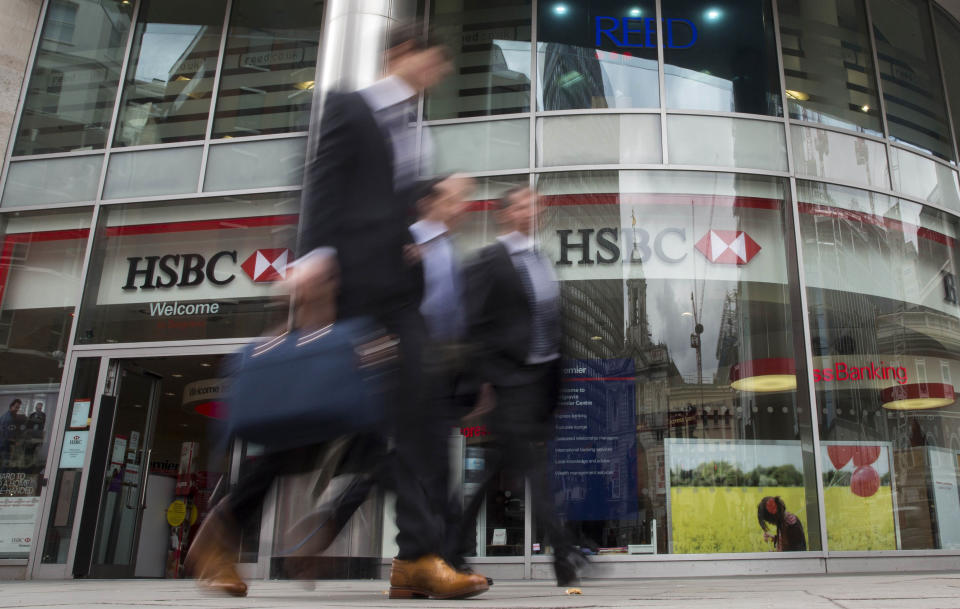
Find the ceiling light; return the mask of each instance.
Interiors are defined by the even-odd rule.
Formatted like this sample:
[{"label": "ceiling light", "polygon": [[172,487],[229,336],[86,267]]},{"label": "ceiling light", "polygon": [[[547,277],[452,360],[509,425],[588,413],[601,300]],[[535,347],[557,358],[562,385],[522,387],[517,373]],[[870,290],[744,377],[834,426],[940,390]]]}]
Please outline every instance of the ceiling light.
[{"label": "ceiling light", "polygon": [[706,11],[705,16],[708,21],[715,21],[719,20],[722,16],[722,11],[716,8],[711,8]]},{"label": "ceiling light", "polygon": [[204,362],[199,365],[202,367],[212,367],[212,364],[207,362]]},{"label": "ceiling light", "polygon": [[566,15],[570,9],[564,4],[560,3],[553,6],[553,12],[557,15]]},{"label": "ceiling light", "polygon": [[315,86],[315,81],[311,80],[307,81],[299,82],[293,85],[295,89],[304,90],[313,90]]},{"label": "ceiling light", "polygon": [[692,317],[693,315],[693,313],[688,311],[686,311],[681,314],[681,317]]},{"label": "ceiling light", "polygon": [[634,17],[640,17],[642,14],[642,10],[639,8],[631,8],[629,12],[629,16]]},{"label": "ceiling light", "polygon": [[736,364],[730,370],[731,387],[737,391],[763,393],[790,391],[795,390],[797,386],[795,363],[793,358],[766,358],[750,360]]},{"label": "ceiling light", "polygon": [[164,395],[170,397],[175,397],[176,394],[172,392],[165,392]]},{"label": "ceiling light", "polygon": [[182,82],[191,80],[191,78],[183,75],[178,75],[175,79],[175,81]]},{"label": "ceiling light", "polygon": [[800,91],[792,90],[787,89],[785,92],[788,97],[799,101],[806,101],[810,98],[809,94]]},{"label": "ceiling light", "polygon": [[600,341],[602,340],[602,336],[592,336],[591,339],[593,341]]},{"label": "ceiling light", "polygon": [[904,385],[898,385],[881,390],[881,399],[882,407],[889,410],[923,410],[943,407],[952,405],[956,401],[954,389],[951,384],[935,383],[915,383]]},{"label": "ceiling light", "polygon": [[870,111],[870,106],[865,104],[860,108],[862,112],[866,113]]},{"label": "ceiling light", "polygon": [[170,375],[174,378],[182,378],[183,376],[183,374],[179,373],[174,373]]}]

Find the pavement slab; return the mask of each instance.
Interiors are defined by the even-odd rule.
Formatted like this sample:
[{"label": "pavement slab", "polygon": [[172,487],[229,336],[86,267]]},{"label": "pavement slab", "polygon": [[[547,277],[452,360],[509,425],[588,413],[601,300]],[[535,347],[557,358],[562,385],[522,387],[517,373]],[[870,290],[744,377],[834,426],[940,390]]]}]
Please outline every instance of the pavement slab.
[{"label": "pavement slab", "polygon": [[251,581],[249,597],[238,599],[208,594],[189,580],[122,580],[0,581],[0,609],[19,608],[117,609],[131,607],[193,609],[327,609],[600,609],[625,607],[671,609],[960,609],[960,574],[894,574],[743,577],[709,577],[677,579],[584,580],[581,595],[568,595],[548,581],[498,581],[487,593],[471,599],[455,601],[415,600],[391,600],[386,597],[387,581],[377,580],[322,581],[311,583],[284,581]]}]

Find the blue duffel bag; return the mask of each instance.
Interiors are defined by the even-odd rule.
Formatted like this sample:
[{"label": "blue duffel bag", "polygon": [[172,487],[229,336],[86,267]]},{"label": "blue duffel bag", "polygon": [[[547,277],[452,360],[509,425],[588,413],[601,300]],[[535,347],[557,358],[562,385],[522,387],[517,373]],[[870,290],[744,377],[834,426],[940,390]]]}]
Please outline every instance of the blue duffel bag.
[{"label": "blue duffel bag", "polygon": [[291,332],[245,348],[231,362],[232,376],[227,399],[229,432],[237,437],[263,446],[269,451],[286,450],[320,443],[345,434],[377,430],[384,422],[384,395],[392,383],[397,359],[397,340],[367,318],[344,319],[318,330]]}]

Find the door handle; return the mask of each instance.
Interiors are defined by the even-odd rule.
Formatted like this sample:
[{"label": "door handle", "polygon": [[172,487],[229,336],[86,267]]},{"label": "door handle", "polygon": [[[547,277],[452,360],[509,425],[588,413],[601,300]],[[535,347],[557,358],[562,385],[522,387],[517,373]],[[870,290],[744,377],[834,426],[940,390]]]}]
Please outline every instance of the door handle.
[{"label": "door handle", "polygon": [[146,493],[149,479],[149,469],[152,453],[152,448],[147,451],[145,462],[141,465],[143,472],[143,480],[141,485],[139,507],[141,509],[145,508]]}]

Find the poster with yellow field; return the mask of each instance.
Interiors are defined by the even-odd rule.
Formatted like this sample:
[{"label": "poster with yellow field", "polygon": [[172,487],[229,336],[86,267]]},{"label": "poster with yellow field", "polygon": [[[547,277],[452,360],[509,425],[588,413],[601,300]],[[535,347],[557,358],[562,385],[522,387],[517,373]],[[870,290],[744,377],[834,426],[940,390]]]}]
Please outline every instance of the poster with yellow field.
[{"label": "poster with yellow field", "polygon": [[665,440],[665,456],[667,465],[668,531],[670,553],[699,554],[772,551],[772,543],[765,541],[757,516],[759,502],[766,496],[780,496],[788,512],[795,514],[807,533],[807,496],[804,486],[801,444],[796,441],[736,441],[669,438]]},{"label": "poster with yellow field", "polygon": [[891,445],[887,442],[846,442],[824,441],[821,445],[825,512],[829,549],[836,551],[862,551],[895,550],[899,545],[894,500],[895,494],[891,471]]}]

